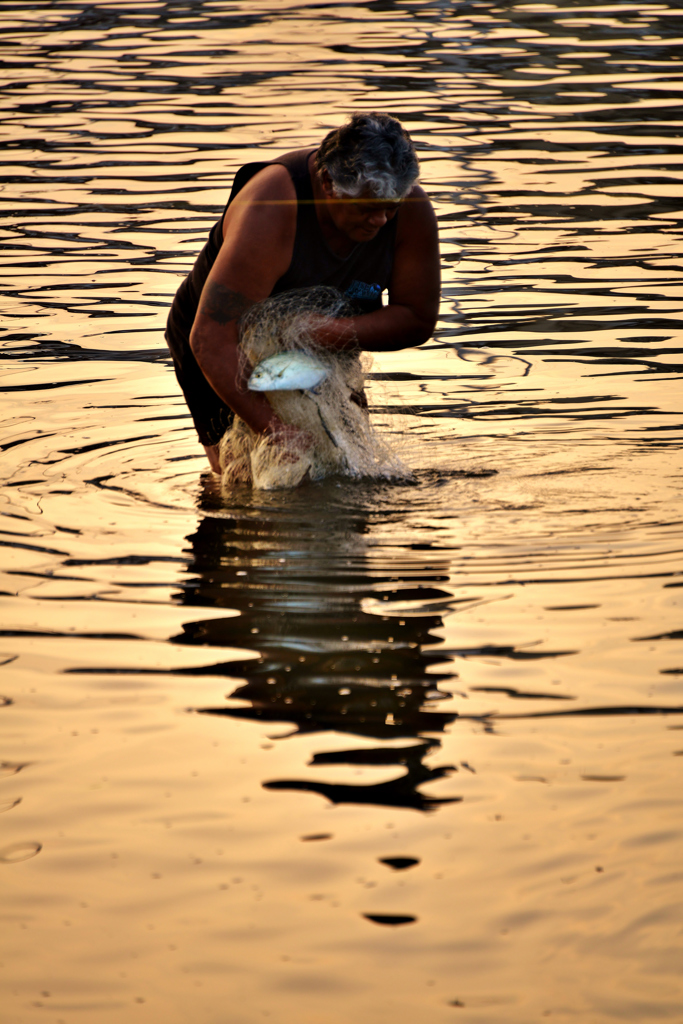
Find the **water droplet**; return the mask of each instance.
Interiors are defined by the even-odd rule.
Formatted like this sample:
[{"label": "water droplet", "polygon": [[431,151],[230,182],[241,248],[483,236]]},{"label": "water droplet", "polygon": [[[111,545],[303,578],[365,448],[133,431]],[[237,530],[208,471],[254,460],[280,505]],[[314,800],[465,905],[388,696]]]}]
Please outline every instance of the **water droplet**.
[{"label": "water droplet", "polygon": [[386,858],[379,858],[379,862],[386,865],[394,870],[405,870],[420,863],[419,858],[409,857],[388,857]]},{"label": "water droplet", "polygon": [[394,926],[407,924],[416,922],[417,918],[412,915],[382,914],[362,914],[365,918],[375,923],[387,926]]},{"label": "water droplet", "polygon": [[0,849],[0,863],[17,863],[31,858],[38,854],[42,848],[42,844],[37,842],[25,842],[21,843],[15,843]]}]

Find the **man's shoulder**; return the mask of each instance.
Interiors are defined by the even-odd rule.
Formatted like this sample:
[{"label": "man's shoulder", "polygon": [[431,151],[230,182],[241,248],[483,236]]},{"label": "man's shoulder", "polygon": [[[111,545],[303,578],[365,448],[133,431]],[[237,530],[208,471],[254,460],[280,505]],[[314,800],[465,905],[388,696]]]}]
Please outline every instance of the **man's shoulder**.
[{"label": "man's shoulder", "polygon": [[400,208],[398,220],[398,239],[408,241],[415,232],[435,224],[435,215],[433,207],[428,195],[420,185],[416,184],[405,198]]},{"label": "man's shoulder", "polygon": [[[291,248],[296,230],[297,214],[297,194],[295,185],[286,167],[278,163],[263,163],[252,175],[230,202],[225,212],[223,220],[223,242],[230,237],[238,239],[241,247],[256,239],[262,240],[265,231],[270,244]],[[245,165],[250,171],[254,168]]]},{"label": "man's shoulder", "polygon": [[424,214],[424,212],[432,210],[432,205],[429,197],[421,185],[415,184],[405,198],[401,210],[402,213],[404,208],[406,211],[414,213],[416,212]]},{"label": "man's shoulder", "polygon": [[252,199],[293,199],[296,195],[296,178],[308,175],[308,163],[310,155],[316,149],[309,147],[302,149],[294,150],[277,157],[266,163],[252,176],[242,190]]},{"label": "man's shoulder", "polygon": [[296,197],[295,188],[291,176],[286,167],[278,163],[267,163],[256,172],[243,187],[235,198],[234,202],[244,201],[289,200]]}]

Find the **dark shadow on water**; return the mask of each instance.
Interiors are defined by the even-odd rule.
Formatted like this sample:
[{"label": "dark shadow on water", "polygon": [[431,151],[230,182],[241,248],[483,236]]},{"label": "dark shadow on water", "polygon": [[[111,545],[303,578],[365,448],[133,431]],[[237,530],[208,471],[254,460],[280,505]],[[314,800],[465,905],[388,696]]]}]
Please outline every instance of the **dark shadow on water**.
[{"label": "dark shadow on water", "polygon": [[[334,733],[378,741],[378,745],[315,753],[309,767],[316,772],[327,765],[397,767],[397,777],[377,784],[329,783],[315,778],[267,780],[263,785],[270,790],[304,790],[322,795],[332,802],[398,806],[427,810],[460,797],[433,798],[419,791],[423,784],[444,778],[457,769],[452,766],[426,766],[425,759],[440,749],[438,734],[457,718],[456,710],[441,710],[439,704],[451,698],[438,687],[454,673],[437,671],[445,659],[433,650],[442,642],[434,631],[443,624],[439,614],[418,614],[419,606],[453,598],[442,586],[448,571],[442,555],[404,550],[390,554],[367,543],[368,519],[357,504],[353,512],[332,499],[310,507],[309,501],[325,493],[310,491],[308,499],[274,500],[272,505],[250,506],[233,515],[207,515],[192,538],[191,583],[184,592],[183,603],[196,607],[228,607],[240,615],[188,622],[174,642],[208,647],[252,649],[255,656],[206,665],[199,674],[224,675],[233,685],[227,705],[195,709],[201,713],[291,726],[279,739],[297,733]],[[386,598],[386,615],[364,609],[365,601]],[[401,601],[401,613],[392,612],[392,604]]]}]

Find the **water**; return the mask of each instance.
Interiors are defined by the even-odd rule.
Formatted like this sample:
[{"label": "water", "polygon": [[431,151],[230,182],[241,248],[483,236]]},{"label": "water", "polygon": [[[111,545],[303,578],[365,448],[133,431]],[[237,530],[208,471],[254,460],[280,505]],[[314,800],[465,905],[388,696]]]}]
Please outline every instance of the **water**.
[{"label": "water", "polygon": [[[2,7],[3,464],[2,771],[1,778],[2,1024],[62,1022],[413,1024],[417,1021],[519,1024],[542,1020],[681,1021],[683,691],[681,525],[680,8],[673,3],[345,2],[6,2]],[[416,485],[327,481],[293,493],[241,494],[226,505],[211,486],[162,342],[166,310],[243,162],[315,142],[352,109],[383,109],[401,116],[420,148],[424,182],[439,212],[445,276],[440,330],[425,349],[379,357],[370,391],[375,414],[416,472]]]}]

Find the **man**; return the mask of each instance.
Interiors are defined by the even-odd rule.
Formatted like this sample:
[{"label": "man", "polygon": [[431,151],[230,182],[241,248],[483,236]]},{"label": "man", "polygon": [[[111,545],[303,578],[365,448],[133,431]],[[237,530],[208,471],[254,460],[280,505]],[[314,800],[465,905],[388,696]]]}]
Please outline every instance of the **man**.
[{"label": "man", "polygon": [[[318,149],[298,150],[267,163],[252,163],[238,170],[226,211],[214,227],[192,271],[178,291],[170,312],[166,336],[179,380],[212,469],[219,473],[218,442],[236,414],[257,432],[295,450],[305,448],[309,438],[301,431],[280,421],[263,395],[246,390],[249,369],[239,357],[239,322],[253,304],[284,291],[321,284],[337,287],[349,300],[355,315],[334,319],[320,317],[316,330],[316,342],[332,349],[394,350],[420,344],[430,338],[437,318],[440,292],[439,256],[436,218],[425,192],[416,184],[419,167],[413,144],[399,122],[385,113],[354,114],[348,123],[328,134]],[[388,305],[382,306],[381,291],[388,288]]]}]

